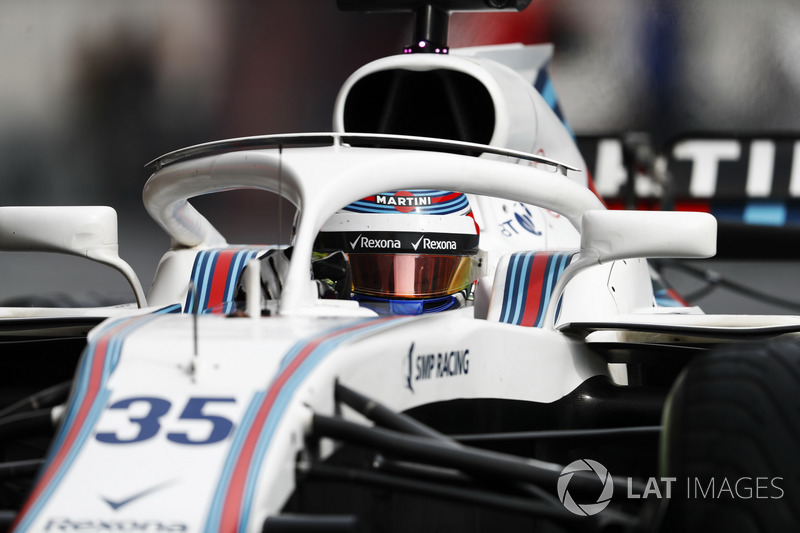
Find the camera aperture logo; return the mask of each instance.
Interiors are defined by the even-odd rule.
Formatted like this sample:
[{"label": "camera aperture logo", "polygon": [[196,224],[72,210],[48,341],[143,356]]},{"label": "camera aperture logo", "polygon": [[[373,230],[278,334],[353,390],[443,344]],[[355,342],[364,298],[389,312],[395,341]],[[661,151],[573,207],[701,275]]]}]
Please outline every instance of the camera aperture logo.
[{"label": "camera aperture logo", "polygon": [[[614,487],[611,476],[603,465],[596,461],[589,459],[581,459],[568,464],[561,473],[557,483],[557,491],[560,500],[567,510],[577,515],[584,516],[589,516],[597,514],[606,508],[612,499]],[[596,502],[584,503],[579,503],[575,501],[568,490],[568,486],[575,472],[592,472],[598,476],[603,488]]]}]

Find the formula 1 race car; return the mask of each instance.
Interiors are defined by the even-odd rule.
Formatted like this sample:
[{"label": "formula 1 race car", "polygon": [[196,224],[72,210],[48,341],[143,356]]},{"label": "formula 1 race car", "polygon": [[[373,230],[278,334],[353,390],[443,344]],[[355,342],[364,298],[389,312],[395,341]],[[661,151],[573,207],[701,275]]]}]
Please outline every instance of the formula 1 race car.
[{"label": "formula 1 race car", "polygon": [[[208,143],[172,152],[153,161],[143,196],[146,209],[172,239],[147,296],[116,250],[116,218],[111,208],[0,208],[0,248],[68,252],[108,264],[127,276],[139,305],[84,309],[6,308],[1,323],[4,366],[16,385],[3,390],[0,421],[2,523],[14,531],[490,531],[507,530],[566,531],[780,531],[797,526],[800,492],[797,464],[800,381],[800,317],[706,315],[698,308],[660,304],[647,258],[705,258],[715,254],[716,222],[708,213],[607,210],[589,187],[583,162],[567,128],[533,84],[548,60],[549,47],[502,46],[449,51],[439,29],[455,7],[523,9],[528,2],[383,1],[385,9],[416,7],[420,21],[412,52],[374,61],[346,80],[335,106],[334,132],[250,137]],[[274,244],[231,245],[188,199],[233,189],[255,189],[277,195],[296,209],[289,242],[283,242],[284,212],[275,210]],[[361,8],[363,1],[340,0],[342,8]]]}]

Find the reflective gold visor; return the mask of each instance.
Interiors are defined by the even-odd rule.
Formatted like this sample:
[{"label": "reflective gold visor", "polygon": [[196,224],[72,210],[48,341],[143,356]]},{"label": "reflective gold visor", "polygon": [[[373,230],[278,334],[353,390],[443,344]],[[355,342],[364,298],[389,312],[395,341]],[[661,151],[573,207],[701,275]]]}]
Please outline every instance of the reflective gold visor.
[{"label": "reflective gold visor", "polygon": [[384,254],[350,254],[349,259],[351,266],[354,292],[367,295],[385,297],[418,298],[445,296],[466,289],[471,283],[471,256],[442,255]]}]

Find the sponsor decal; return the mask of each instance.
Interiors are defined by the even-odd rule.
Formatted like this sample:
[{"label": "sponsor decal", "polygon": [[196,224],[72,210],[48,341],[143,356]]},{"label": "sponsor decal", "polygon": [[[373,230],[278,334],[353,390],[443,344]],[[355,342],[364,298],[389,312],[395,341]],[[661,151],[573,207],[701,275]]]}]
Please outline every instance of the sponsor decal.
[{"label": "sponsor decal", "polygon": [[356,250],[356,248],[371,250],[396,249],[401,249],[402,245],[399,239],[381,239],[371,238],[360,234],[355,240],[350,242],[351,249]]},{"label": "sponsor decal", "polygon": [[101,499],[111,507],[115,511],[131,503],[160,490],[165,487],[174,483],[175,482],[165,482],[138,492],[123,499],[119,500],[113,500],[102,496]]},{"label": "sponsor decal", "polygon": [[[533,219],[533,214],[527,204],[516,202],[512,204],[511,211],[513,217],[499,223],[501,234],[507,237],[514,237],[521,234],[525,235],[526,232],[535,236],[542,236],[542,231],[537,229]],[[505,203],[502,210],[508,214],[509,209]]]},{"label": "sponsor decal", "polygon": [[113,531],[118,532],[134,532],[157,533],[189,531],[188,524],[180,522],[140,519],[133,519],[115,520],[56,517],[47,519],[44,530],[56,532],[60,531],[103,532]]},{"label": "sponsor decal", "polygon": [[596,191],[606,202],[609,208],[657,209],[662,208],[710,212],[719,219],[765,225],[797,224],[800,207],[800,139],[793,135],[749,136],[742,135],[734,137],[708,135],[680,138],[664,146],[656,147],[657,167],[668,179],[669,194],[665,196],[664,183],[637,169],[630,178],[625,166],[634,163],[625,160],[623,139],[618,137],[583,137],[578,139],[579,147],[593,176]]},{"label": "sponsor decal", "polygon": [[[361,232],[355,236],[351,234],[346,237],[347,250],[352,252],[361,253],[367,252],[390,253],[395,251],[400,253],[433,252],[447,254],[458,253],[462,250],[470,249],[477,236],[464,234],[420,234],[400,235],[389,232],[375,232],[365,233]],[[327,246],[335,248],[335,243],[329,242]]]},{"label": "sponsor decal", "polygon": [[413,385],[413,371],[412,367],[413,363],[413,359],[414,343],[412,343],[409,349],[407,360],[408,365],[406,379],[407,388],[413,392],[414,392]]},{"label": "sponsor decal", "polygon": [[382,194],[375,196],[376,204],[383,205],[394,206],[396,210],[405,213],[411,212],[417,207],[424,206],[428,206],[432,204],[432,198],[429,196],[416,196],[412,193],[407,191],[399,191],[391,195]]},{"label": "sponsor decal", "polygon": [[446,250],[453,251],[457,250],[457,244],[455,240],[434,240],[423,235],[415,242],[410,243],[415,251],[422,244],[422,250]]},{"label": "sponsor decal", "polygon": [[778,137],[771,139],[760,138],[744,139],[683,139],[674,144],[668,154],[668,170],[675,200],[674,205],[676,210],[687,209],[709,212],[722,221],[732,221],[761,225],[777,226],[798,224],[800,210],[800,142],[791,137]]},{"label": "sponsor decal", "polygon": [[469,202],[465,194],[455,191],[425,190],[409,190],[394,192],[386,192],[361,199],[345,207],[345,211],[364,213],[404,214],[408,213],[441,215],[454,213],[469,214]]},{"label": "sponsor decal", "polygon": [[407,358],[407,371],[406,382],[408,389],[414,392],[414,382],[464,375],[469,374],[469,348],[418,354],[414,354],[414,343],[411,344]]},{"label": "sponsor decal", "polygon": [[754,198],[797,196],[800,191],[800,142],[786,139],[752,139],[748,140],[712,138],[708,139],[683,139],[673,145],[670,154],[670,168],[677,186],[684,191],[688,189],[690,197],[739,197],[744,196]]}]

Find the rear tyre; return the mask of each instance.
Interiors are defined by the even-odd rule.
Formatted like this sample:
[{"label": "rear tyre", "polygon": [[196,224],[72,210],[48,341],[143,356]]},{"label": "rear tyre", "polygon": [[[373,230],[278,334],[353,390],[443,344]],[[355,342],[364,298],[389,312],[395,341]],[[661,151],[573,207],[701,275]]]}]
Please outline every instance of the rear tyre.
[{"label": "rear tyre", "polygon": [[665,531],[708,532],[759,532],[800,531],[800,344],[796,342],[769,342],[771,343],[729,345],[693,361],[676,382],[664,409],[661,461],[661,475],[676,478],[672,485],[672,496],[668,503],[665,524]]}]

